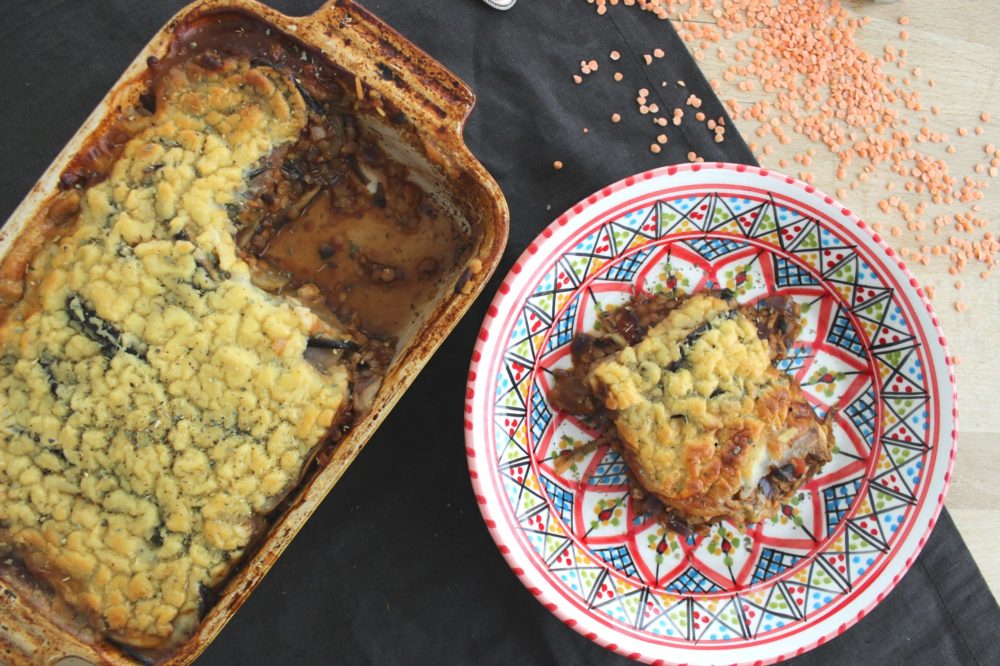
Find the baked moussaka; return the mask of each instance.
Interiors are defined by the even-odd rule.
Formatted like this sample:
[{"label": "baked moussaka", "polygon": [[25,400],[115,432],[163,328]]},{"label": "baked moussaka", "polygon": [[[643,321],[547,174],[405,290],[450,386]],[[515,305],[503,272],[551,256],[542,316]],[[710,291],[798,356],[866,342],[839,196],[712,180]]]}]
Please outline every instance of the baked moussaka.
[{"label": "baked moussaka", "polygon": [[209,592],[219,585],[261,533],[267,516],[293,488],[321,445],[335,441],[365,410],[395,350],[396,335],[457,262],[467,258],[468,238],[358,121],[358,113],[395,114],[351,77],[315,62],[292,42],[268,41],[260,28],[261,48],[240,47],[220,32],[150,65],[150,88],[61,179],[62,190],[42,222],[25,233],[0,270],[0,548],[94,629],[125,645],[154,650],[177,644],[197,626]]}]

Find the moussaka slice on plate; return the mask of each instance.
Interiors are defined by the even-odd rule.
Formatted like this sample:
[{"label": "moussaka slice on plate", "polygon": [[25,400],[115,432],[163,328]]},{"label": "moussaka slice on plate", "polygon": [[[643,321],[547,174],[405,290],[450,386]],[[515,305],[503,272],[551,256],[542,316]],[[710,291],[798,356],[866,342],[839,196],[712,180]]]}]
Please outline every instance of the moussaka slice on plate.
[{"label": "moussaka slice on plate", "polygon": [[[662,503],[668,525],[698,531],[724,519],[742,527],[771,515],[831,458],[833,441],[828,422],[817,418],[798,383],[774,367],[798,332],[798,313],[792,301],[777,298],[755,305],[739,305],[726,294],[705,292],[682,300],[644,296],[603,316],[603,337],[581,336],[575,343],[577,373],[563,373],[550,397],[556,405],[581,413],[605,410],[608,440],[626,457],[638,495],[646,493]],[[575,409],[570,397],[577,396]]]}]

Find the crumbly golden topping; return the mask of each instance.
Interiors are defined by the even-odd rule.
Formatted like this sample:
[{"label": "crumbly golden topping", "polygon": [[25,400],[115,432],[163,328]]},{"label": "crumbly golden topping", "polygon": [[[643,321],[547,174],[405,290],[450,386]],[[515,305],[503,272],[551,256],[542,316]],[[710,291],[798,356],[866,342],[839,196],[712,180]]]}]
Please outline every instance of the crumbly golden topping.
[{"label": "crumbly golden topping", "polygon": [[726,517],[739,523],[760,520],[773,497],[761,496],[757,486],[772,467],[785,465],[791,456],[813,454],[817,461],[829,460],[829,430],[817,421],[797,384],[773,367],[770,344],[761,338],[754,322],[728,302],[708,293],[690,297],[654,326],[641,341],[594,365],[589,375],[590,386],[614,416],[615,427],[626,456],[641,485],[683,516],[692,527]]},{"label": "crumbly golden topping", "polygon": [[129,142],[106,180],[85,190],[78,222],[71,232],[39,253],[30,269],[28,292],[0,329],[0,542],[12,548],[71,605],[117,639],[138,646],[156,646],[189,630],[197,622],[203,590],[219,583],[252,538],[256,516],[269,511],[300,475],[304,464],[349,400],[347,370],[335,364],[322,373],[303,358],[308,336],[321,324],[304,306],[274,298],[251,284],[248,266],[237,255],[227,206],[238,205],[248,170],[276,148],[296,138],[308,119],[305,105],[291,78],[274,70],[228,59],[215,72],[190,64],[175,67],[162,79],[153,121]]}]

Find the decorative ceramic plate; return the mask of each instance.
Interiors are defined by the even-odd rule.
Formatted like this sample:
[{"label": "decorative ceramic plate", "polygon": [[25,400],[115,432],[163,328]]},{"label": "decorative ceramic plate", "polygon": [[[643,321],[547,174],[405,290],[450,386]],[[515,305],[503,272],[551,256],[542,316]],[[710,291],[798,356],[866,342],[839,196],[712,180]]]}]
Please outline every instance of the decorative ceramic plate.
[{"label": "decorative ceramic plate", "polygon": [[[957,413],[951,364],[938,323],[919,286],[889,247],[851,212],[809,185],[763,169],[726,163],[666,167],[625,179],[589,197],[553,222],[517,261],[490,307],[473,356],[466,403],[467,455],[475,492],[490,531],[517,576],[552,613],[585,636],[620,654],[652,663],[766,663],[800,654],[844,632],[884,598],[908,569],[928,537],[941,508],[954,456]],[[724,522],[705,536],[681,537],[631,505],[624,461],[608,447],[597,448],[566,467],[552,464],[558,453],[594,439],[597,433],[581,420],[553,408],[547,398],[553,370],[570,366],[570,342],[575,333],[592,331],[599,310],[622,303],[638,291],[683,294],[724,286],[745,303],[779,293],[794,298],[803,310],[804,330],[779,367],[800,381],[818,415],[834,408],[834,458],[773,518],[740,531]]]}]

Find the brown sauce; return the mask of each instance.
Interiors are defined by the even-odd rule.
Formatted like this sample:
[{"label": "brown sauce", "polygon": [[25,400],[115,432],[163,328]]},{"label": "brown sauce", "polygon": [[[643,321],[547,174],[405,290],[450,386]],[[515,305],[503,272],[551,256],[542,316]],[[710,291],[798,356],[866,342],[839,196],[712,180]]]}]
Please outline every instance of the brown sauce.
[{"label": "brown sauce", "polygon": [[375,336],[397,336],[415,317],[419,304],[427,302],[440,288],[441,275],[459,259],[467,241],[452,221],[432,207],[420,215],[417,228],[411,231],[401,231],[398,224],[382,210],[374,207],[356,215],[339,214],[330,204],[330,195],[318,196],[301,218],[280,229],[262,256],[274,266],[292,276],[295,281],[316,284],[329,299],[331,308],[345,310],[357,316],[359,328]]}]

